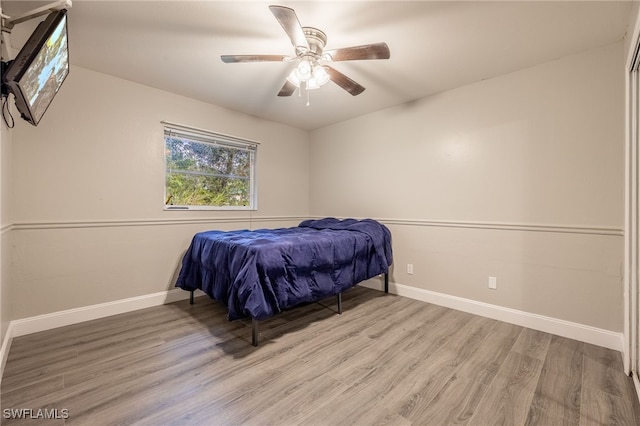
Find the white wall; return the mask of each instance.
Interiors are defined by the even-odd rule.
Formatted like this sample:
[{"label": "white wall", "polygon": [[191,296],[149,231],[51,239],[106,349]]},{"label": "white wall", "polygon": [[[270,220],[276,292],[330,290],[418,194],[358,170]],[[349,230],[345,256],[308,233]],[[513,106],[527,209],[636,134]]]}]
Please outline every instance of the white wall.
[{"label": "white wall", "polygon": [[[267,226],[277,227],[297,224],[297,217],[308,217],[308,132],[242,114],[78,67],[72,67],[67,80],[37,128],[19,120],[13,132],[13,249],[13,279],[10,297],[12,320],[172,289],[181,257],[195,231],[207,229],[231,229]],[[259,141],[257,165],[259,199],[257,212],[163,211],[164,181],[164,147],[162,119]]]},{"label": "white wall", "polygon": [[[619,332],[623,330],[622,311],[624,128],[623,42],[620,42],[447,92],[311,132],[311,214],[316,216],[375,217],[388,224],[393,234],[395,263],[391,279],[395,283]],[[487,289],[488,276],[497,276],[498,290]],[[414,275],[406,274],[406,263],[414,264]]]}]

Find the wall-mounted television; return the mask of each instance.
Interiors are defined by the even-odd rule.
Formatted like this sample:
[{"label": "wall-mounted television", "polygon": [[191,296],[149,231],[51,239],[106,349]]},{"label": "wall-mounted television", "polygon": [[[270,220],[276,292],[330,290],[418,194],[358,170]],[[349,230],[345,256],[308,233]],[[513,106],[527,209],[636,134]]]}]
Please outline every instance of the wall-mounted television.
[{"label": "wall-mounted television", "polygon": [[36,127],[69,73],[69,58],[66,9],[49,14],[36,28],[13,61],[8,62],[2,76],[3,91],[7,90],[14,94],[16,106],[24,119]]}]

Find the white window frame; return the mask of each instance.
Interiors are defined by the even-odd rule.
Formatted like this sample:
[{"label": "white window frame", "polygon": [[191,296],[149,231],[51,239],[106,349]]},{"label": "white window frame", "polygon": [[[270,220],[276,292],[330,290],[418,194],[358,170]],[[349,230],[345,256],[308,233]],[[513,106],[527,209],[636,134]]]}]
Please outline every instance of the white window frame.
[{"label": "white window frame", "polygon": [[[257,185],[256,178],[257,150],[259,142],[224,134],[166,121],[162,121],[164,128],[163,134],[164,186],[164,210],[169,211],[228,210],[236,211],[257,210]],[[249,192],[249,206],[205,206],[183,205],[166,205],[167,196],[167,191],[166,178],[169,171],[167,170],[166,145],[166,136],[183,137],[192,141],[204,143],[223,147],[249,151],[251,154],[250,161]]]}]

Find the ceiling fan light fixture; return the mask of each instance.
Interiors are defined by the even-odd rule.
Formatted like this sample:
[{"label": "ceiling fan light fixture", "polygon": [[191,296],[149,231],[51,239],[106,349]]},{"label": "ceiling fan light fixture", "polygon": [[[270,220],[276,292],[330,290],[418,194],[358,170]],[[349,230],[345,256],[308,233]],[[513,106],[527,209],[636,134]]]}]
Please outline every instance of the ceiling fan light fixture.
[{"label": "ceiling fan light fixture", "polygon": [[298,69],[293,69],[287,77],[287,81],[288,81],[294,85],[298,88],[299,88],[301,84],[301,80],[299,79],[297,74],[296,71]]},{"label": "ceiling fan light fixture", "polygon": [[309,61],[303,60],[297,67],[292,70],[287,78],[287,80],[299,89],[304,81],[305,87],[308,90],[313,90],[319,88],[330,80],[330,76],[323,66],[316,64],[312,66]]},{"label": "ceiling fan light fixture", "polygon": [[306,89],[309,90],[314,90],[320,88],[320,86],[316,80],[315,78],[310,78],[306,83]]},{"label": "ceiling fan light fixture", "polygon": [[297,66],[293,71],[299,81],[308,81],[312,76],[312,67],[311,63],[307,60],[301,60]]},{"label": "ceiling fan light fixture", "polygon": [[319,87],[325,84],[330,80],[330,76],[324,67],[320,65],[316,65],[313,69],[313,79],[315,79]]}]

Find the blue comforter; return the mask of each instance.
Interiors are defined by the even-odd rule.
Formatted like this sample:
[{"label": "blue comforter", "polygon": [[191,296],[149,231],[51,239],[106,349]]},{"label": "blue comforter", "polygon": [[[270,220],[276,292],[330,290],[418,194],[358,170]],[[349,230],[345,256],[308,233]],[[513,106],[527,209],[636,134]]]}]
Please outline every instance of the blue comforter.
[{"label": "blue comforter", "polygon": [[175,286],[188,290],[201,289],[211,297],[227,304],[229,320],[247,317],[263,319],[302,303],[316,301],[325,297],[338,294],[362,281],[388,271],[392,261],[391,234],[385,226],[371,219],[362,220],[325,218],[326,219],[304,221],[297,227],[289,228],[229,231],[209,231],[196,234],[182,260],[182,267]]}]

